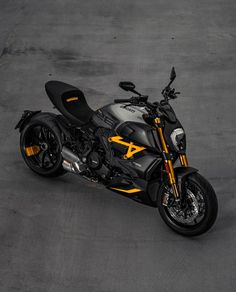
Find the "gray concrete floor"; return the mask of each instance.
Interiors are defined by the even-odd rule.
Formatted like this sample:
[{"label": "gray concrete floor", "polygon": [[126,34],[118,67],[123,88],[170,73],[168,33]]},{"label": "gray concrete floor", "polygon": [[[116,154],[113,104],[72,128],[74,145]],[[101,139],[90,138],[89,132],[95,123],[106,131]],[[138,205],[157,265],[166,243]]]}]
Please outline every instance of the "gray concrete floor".
[{"label": "gray concrete floor", "polygon": [[[235,127],[236,89],[235,36],[235,0],[181,0],[177,1],[161,0],[80,1],[76,0],[30,1],[0,0],[0,134],[1,140],[0,153],[1,157],[0,180],[0,291],[27,291],[31,292],[46,291],[175,291],[236,291],[236,237],[235,154],[236,131]],[[69,174],[57,179],[44,179],[31,173],[24,164],[19,153],[19,135],[13,129],[24,109],[39,109],[51,111],[52,106],[44,91],[44,83],[50,79],[58,79],[81,87],[86,94],[88,102],[94,109],[112,101],[114,97],[128,97],[118,87],[118,82],[125,79],[133,81],[142,92],[150,95],[152,101],[160,97],[160,91],[166,83],[172,64],[176,67],[178,77],[175,85],[183,94],[173,104],[180,119],[185,127],[188,137],[188,154],[191,165],[199,168],[202,174],[208,178],[216,190],[219,202],[219,216],[215,226],[210,232],[198,238],[188,239],[175,234],[164,225],[156,209],[138,204],[96,185]]]}]

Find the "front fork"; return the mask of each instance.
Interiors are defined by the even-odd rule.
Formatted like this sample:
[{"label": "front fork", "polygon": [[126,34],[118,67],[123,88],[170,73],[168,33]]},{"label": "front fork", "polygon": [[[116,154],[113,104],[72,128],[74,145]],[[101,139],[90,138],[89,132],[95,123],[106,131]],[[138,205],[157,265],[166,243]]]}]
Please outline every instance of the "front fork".
[{"label": "front fork", "polygon": [[[157,128],[158,133],[162,149],[164,160],[165,169],[167,173],[169,178],[169,182],[172,188],[175,199],[177,202],[180,198],[180,194],[179,191],[177,187],[175,175],[173,165],[168,148],[164,137],[162,128],[161,124],[161,120],[160,118],[156,118],[155,120],[155,124]],[[181,166],[186,167],[188,166],[188,161],[186,155],[187,154],[180,154],[179,157],[179,161],[180,159]]]}]

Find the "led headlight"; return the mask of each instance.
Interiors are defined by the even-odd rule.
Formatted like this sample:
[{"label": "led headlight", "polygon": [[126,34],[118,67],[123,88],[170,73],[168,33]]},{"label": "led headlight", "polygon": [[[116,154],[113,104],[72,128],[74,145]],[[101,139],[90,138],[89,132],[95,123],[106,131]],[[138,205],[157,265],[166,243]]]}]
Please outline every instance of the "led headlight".
[{"label": "led headlight", "polygon": [[177,128],[173,130],[170,136],[173,144],[176,150],[179,151],[185,150],[186,146],[186,142],[185,133],[183,129],[184,128]]}]

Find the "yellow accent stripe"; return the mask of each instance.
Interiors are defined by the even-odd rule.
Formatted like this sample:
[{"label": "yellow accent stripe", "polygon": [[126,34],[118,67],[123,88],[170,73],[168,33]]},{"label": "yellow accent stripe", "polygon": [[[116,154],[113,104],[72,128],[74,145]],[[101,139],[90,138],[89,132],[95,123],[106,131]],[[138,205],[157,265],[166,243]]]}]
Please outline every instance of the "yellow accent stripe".
[{"label": "yellow accent stripe", "polygon": [[41,150],[39,146],[37,145],[33,145],[35,146],[30,146],[25,148],[25,152],[27,156],[30,156],[37,155],[40,151]]},{"label": "yellow accent stripe", "polygon": [[114,137],[109,137],[108,140],[110,142],[114,142],[125,146],[128,147],[127,152],[123,157],[124,159],[128,159],[132,157],[135,154],[147,148],[144,147],[135,145],[134,146],[133,142],[125,142],[121,136],[112,136]]},{"label": "yellow accent stripe", "polygon": [[121,189],[117,188],[111,188],[111,189],[123,192],[128,193],[134,193],[142,191],[140,190],[142,189],[135,188],[128,190]]},{"label": "yellow accent stripe", "polygon": [[78,100],[78,97],[71,97],[67,99],[66,98],[66,102],[69,102]]}]

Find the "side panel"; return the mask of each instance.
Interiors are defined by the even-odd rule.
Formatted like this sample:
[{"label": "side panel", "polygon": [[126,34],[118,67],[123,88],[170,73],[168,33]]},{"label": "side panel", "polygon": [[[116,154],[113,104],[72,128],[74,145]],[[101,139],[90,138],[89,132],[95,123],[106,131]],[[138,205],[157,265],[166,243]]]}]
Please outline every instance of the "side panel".
[{"label": "side panel", "polygon": [[117,129],[117,133],[122,137],[126,138],[131,141],[135,142],[141,145],[148,147],[153,148],[153,150],[158,150],[156,141],[155,137],[155,133],[151,126],[150,126],[146,124],[134,122],[125,122],[120,125]]},{"label": "side panel", "polygon": [[161,168],[162,163],[162,159],[160,156],[149,153],[145,153],[145,155],[144,156],[136,157],[132,159],[129,160],[119,159],[119,164],[123,169],[124,167],[124,172],[133,176],[134,177],[141,178],[147,180],[148,180],[153,176],[154,172]]}]

